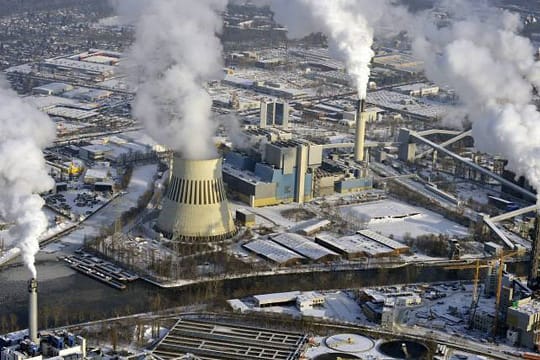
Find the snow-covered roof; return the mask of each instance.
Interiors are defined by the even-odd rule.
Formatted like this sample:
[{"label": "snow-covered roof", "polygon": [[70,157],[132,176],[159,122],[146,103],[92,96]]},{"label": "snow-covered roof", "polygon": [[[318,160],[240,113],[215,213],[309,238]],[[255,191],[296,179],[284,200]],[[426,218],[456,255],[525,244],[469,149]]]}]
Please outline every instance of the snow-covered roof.
[{"label": "snow-covered roof", "polygon": [[291,233],[283,233],[272,237],[272,240],[283,246],[304,256],[310,259],[314,260],[318,260],[327,256],[338,256],[338,254],[300,235]]},{"label": "snow-covered roof", "polygon": [[301,260],[306,258],[274,242],[266,240],[256,240],[242,246],[270,260],[280,264],[288,262],[294,260]]}]

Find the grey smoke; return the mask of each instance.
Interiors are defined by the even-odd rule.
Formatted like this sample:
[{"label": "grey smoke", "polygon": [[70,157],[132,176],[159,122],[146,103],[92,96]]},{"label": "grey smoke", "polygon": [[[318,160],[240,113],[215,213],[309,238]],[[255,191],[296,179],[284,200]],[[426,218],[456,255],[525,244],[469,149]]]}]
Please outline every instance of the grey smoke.
[{"label": "grey smoke", "polygon": [[39,250],[39,243],[38,238],[47,228],[48,221],[42,210],[44,202],[39,193],[50,190],[54,185],[53,179],[48,175],[42,149],[53,141],[55,136],[55,127],[49,117],[23,101],[14,91],[10,90],[9,85],[4,79],[0,77],[0,220],[11,225],[8,234],[8,245],[14,245],[20,249],[25,264],[36,279],[35,255]]},{"label": "grey smoke", "polygon": [[222,47],[218,35],[222,30],[223,21],[221,15],[227,4],[226,0],[154,0],[150,1],[138,1],[135,5],[143,7],[136,10],[131,9],[129,17],[136,19],[136,39],[128,55],[129,59],[127,70],[131,78],[138,86],[134,107],[134,115],[144,123],[147,130],[151,136],[190,159],[205,159],[215,157],[216,151],[213,141],[216,127],[216,123],[212,116],[212,100],[204,86],[205,82],[222,78]]}]

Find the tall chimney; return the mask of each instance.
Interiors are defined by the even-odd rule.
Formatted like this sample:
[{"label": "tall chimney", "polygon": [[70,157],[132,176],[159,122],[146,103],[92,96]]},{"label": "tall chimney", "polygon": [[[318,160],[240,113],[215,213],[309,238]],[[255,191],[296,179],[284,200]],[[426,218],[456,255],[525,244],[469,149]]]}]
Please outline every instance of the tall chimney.
[{"label": "tall chimney", "polygon": [[357,103],[356,129],[355,138],[354,155],[354,159],[356,162],[360,162],[364,160],[365,129],[366,123],[364,114],[365,110],[365,99],[360,99]]},{"label": "tall chimney", "polygon": [[32,342],[37,343],[39,342],[38,335],[38,316],[37,293],[37,279],[33,278],[28,281],[29,303],[29,337]]}]

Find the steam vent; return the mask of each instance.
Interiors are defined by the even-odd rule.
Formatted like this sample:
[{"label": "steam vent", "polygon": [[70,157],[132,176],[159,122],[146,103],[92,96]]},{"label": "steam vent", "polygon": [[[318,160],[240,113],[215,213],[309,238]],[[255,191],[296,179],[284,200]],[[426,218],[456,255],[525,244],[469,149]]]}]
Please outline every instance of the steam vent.
[{"label": "steam vent", "polygon": [[188,160],[175,156],[168,188],[163,201],[162,210],[157,222],[158,230],[168,237],[178,241],[220,240],[233,236],[236,230],[228,205],[222,175],[222,158],[207,160]]}]

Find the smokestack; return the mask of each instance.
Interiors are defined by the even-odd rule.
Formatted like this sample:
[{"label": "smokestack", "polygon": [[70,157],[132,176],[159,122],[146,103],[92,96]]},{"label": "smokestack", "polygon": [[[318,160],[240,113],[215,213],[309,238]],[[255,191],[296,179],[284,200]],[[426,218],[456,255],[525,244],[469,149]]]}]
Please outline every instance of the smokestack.
[{"label": "smokestack", "polygon": [[39,342],[38,335],[38,316],[37,293],[37,279],[33,278],[28,281],[29,303],[29,325],[28,323],[29,331],[29,337],[32,342],[37,343]]},{"label": "smokestack", "polygon": [[365,119],[365,99],[360,99],[357,103],[356,129],[355,138],[354,155],[354,159],[356,162],[360,162],[364,161],[364,154],[365,132],[365,128],[366,124]]}]

